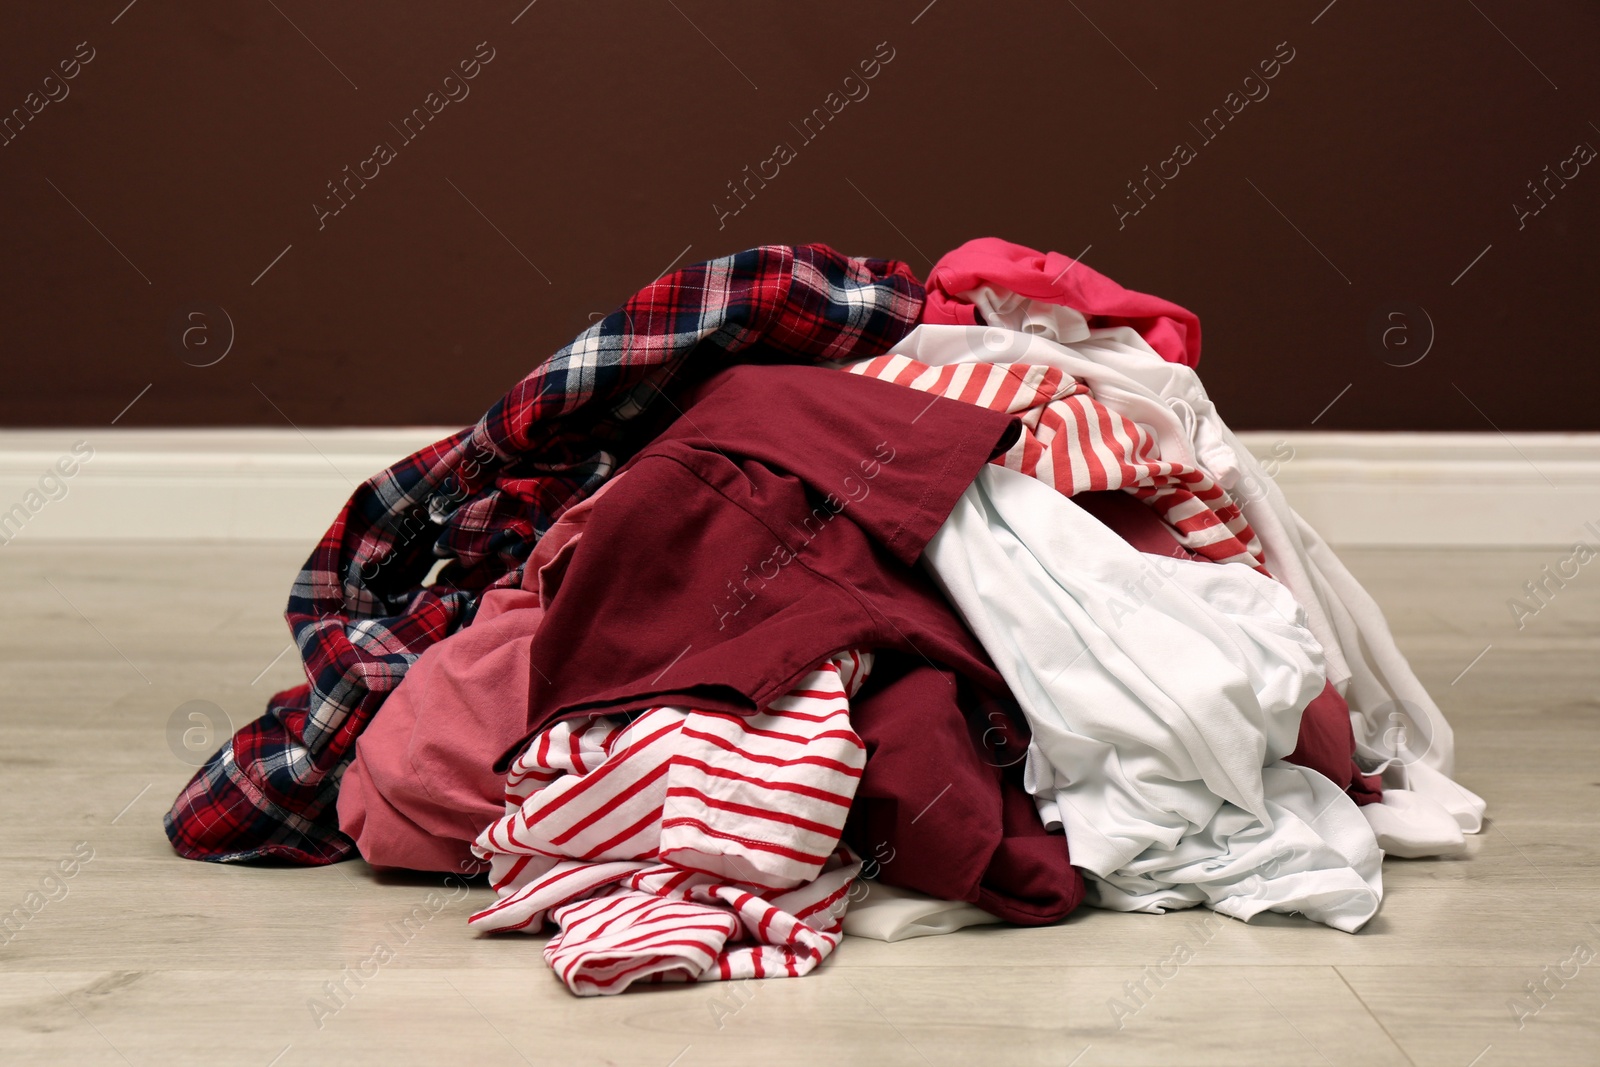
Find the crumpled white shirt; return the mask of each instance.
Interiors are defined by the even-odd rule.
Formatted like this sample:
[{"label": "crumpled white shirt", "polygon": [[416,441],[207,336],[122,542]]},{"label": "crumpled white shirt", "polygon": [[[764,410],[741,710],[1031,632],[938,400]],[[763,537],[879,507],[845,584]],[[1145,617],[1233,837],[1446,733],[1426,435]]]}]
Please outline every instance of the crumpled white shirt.
[{"label": "crumpled white shirt", "polygon": [[1323,654],[1293,596],[1282,585],[1242,564],[1215,564],[1140,553],[1069,499],[1027,475],[990,465],[970,486],[924,552],[924,564],[985,647],[1022,707],[1033,733],[1024,778],[1048,824],[1063,825],[1073,860],[1091,879],[1091,903],[1119,910],[1157,911],[1200,904],[1244,920],[1264,910],[1298,913],[1353,933],[1375,913],[1381,899],[1381,852],[1366,820],[1345,793],[1317,772],[1281,762],[1296,746],[1300,714],[1324,686]]}]

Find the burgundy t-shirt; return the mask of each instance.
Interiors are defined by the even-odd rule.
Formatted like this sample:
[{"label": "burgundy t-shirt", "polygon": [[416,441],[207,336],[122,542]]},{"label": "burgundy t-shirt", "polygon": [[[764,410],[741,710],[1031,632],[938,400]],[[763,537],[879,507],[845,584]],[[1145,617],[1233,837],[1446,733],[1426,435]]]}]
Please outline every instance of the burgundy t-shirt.
[{"label": "burgundy t-shirt", "polygon": [[827,656],[839,650],[892,648],[947,666],[993,692],[1005,687],[984,650],[914,562],[984,463],[1010,446],[1020,429],[1011,416],[873,379],[815,367],[743,365],[724,371],[686,393],[682,418],[627,464],[627,473],[596,509],[530,650],[530,702],[525,739],[579,713],[615,714],[668,704],[750,715],[783,694]]}]

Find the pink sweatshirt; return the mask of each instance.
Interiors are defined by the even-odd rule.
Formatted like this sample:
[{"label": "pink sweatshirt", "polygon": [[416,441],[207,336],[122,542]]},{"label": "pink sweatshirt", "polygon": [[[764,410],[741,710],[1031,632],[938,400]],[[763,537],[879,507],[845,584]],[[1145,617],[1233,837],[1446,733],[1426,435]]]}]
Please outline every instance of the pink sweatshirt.
[{"label": "pink sweatshirt", "polygon": [[984,285],[1048,303],[1070,307],[1087,317],[1091,328],[1129,325],[1165,360],[1193,367],[1199,363],[1201,339],[1199,319],[1192,312],[1160,298],[1128,289],[1072,258],[1055,252],[1042,253],[995,237],[972,239],[941,258],[929,274],[923,322],[940,324],[983,325],[973,304],[960,297]]}]

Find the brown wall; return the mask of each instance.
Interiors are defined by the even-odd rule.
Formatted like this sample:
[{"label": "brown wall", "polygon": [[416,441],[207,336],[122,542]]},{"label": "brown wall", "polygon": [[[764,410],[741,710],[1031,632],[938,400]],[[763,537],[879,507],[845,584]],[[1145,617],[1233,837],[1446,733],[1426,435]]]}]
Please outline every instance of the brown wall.
[{"label": "brown wall", "polygon": [[[1438,2],[996,3],[956,0],[751,5],[690,0],[315,4],[294,0],[218,4],[99,1],[11,6],[0,17],[0,112],[61,92],[0,148],[0,426],[106,425],[137,396],[117,426],[465,424],[584,325],[669,267],[762,243],[822,240],[854,254],[906,258],[920,273],[954,244],[986,233],[1075,255],[1120,281],[1194,308],[1205,325],[1204,380],[1236,428],[1299,428],[1337,429],[1600,430],[1588,317],[1599,289],[1600,166],[1582,166],[1536,216],[1526,184],[1600,138],[1600,6],[1584,3]],[[482,43],[494,57],[411,143],[391,128]],[[810,144],[792,129],[883,42],[894,57]],[[1292,49],[1293,57],[1209,144],[1193,128],[1263,61]],[[783,141],[798,153],[743,211],[718,223],[727,185]],[[338,215],[318,220],[328,181],[367,158],[380,140],[398,151]],[[1115,205],[1182,140],[1196,153],[1138,214],[1119,219]],[[82,42],[94,56],[70,81],[44,81]],[[173,324],[198,309],[187,349]]]}]

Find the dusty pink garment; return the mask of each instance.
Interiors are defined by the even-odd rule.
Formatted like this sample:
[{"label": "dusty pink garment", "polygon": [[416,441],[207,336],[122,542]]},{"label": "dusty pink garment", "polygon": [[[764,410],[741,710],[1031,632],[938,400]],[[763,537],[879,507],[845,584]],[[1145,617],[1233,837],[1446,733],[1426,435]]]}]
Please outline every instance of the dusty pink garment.
[{"label": "dusty pink garment", "polygon": [[595,502],[617,481],[615,477],[593,495],[567,511],[539,542],[524,569],[523,586],[486,592],[471,625],[426,649],[356,742],[355,756],[342,781],[337,803],[341,831],[353,839],[364,859],[374,866],[474,874],[488,866],[472,856],[469,847],[484,827],[505,815],[504,775],[491,769],[495,759],[524,735],[529,691],[530,645]]},{"label": "dusty pink garment", "polygon": [[1082,263],[1056,252],[1042,253],[995,237],[972,239],[944,256],[934,266],[927,280],[927,296],[922,321],[936,324],[983,325],[974,305],[959,296],[986,285],[1045,302],[1069,307],[1085,315],[1091,328],[1129,325],[1165,360],[1194,368],[1200,359],[1200,326],[1198,316],[1169,301],[1125,288]]}]

